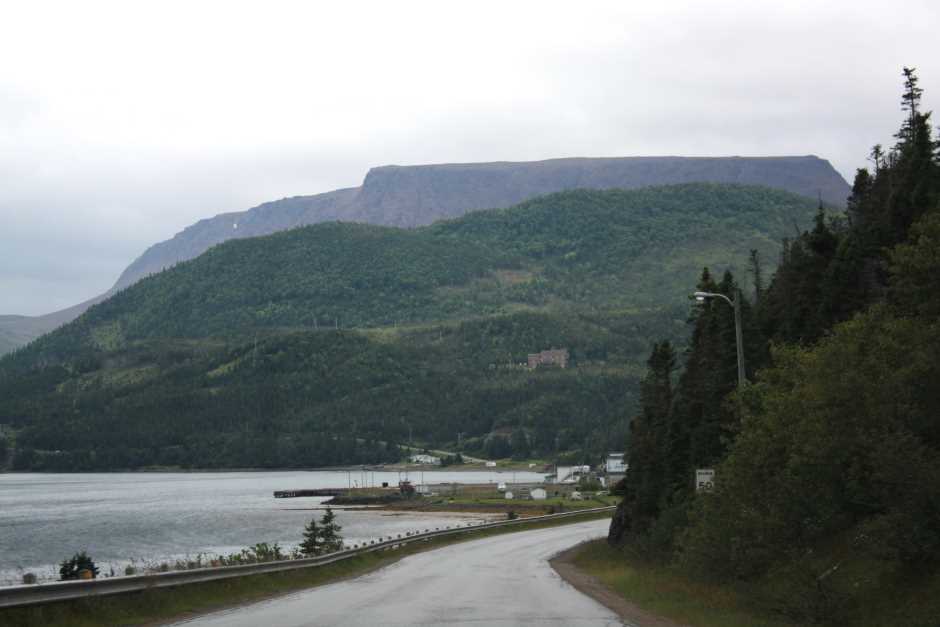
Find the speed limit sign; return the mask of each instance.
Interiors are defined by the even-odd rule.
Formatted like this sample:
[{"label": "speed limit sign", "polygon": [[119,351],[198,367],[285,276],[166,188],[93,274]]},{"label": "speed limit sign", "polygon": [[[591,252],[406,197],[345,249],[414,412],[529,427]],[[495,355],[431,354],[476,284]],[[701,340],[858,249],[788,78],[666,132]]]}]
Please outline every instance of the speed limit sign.
[{"label": "speed limit sign", "polygon": [[715,469],[697,469],[695,481],[696,491],[710,491],[714,488]]}]

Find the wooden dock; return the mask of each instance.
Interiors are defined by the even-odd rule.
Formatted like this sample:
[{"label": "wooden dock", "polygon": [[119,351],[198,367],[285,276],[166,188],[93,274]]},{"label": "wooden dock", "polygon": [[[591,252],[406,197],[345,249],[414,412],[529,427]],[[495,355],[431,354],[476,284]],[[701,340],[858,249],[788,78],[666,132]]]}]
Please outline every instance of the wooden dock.
[{"label": "wooden dock", "polygon": [[341,496],[347,493],[348,489],[330,488],[325,489],[304,489],[292,490],[274,491],[274,498],[322,497],[330,497]]}]

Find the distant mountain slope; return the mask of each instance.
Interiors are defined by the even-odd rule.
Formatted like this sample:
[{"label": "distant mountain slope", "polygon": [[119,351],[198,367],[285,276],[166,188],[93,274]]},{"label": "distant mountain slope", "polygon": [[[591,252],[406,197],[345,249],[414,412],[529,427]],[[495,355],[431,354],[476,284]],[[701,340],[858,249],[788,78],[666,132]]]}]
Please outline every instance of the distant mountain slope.
[{"label": "distant mountain slope", "polygon": [[820,194],[825,202],[842,208],[851,188],[827,161],[815,156],[746,158],[742,157],[699,158],[675,157],[572,158],[532,162],[507,162],[376,167],[369,171],[362,186],[310,196],[289,198],[263,204],[244,212],[224,214],[194,224],[170,240],[152,246],[121,275],[115,287],[119,289],[168,266],[195,257],[213,245],[229,239],[264,235],[293,227],[334,220],[404,227],[427,225],[443,218],[457,217],[469,211],[512,206],[527,199],[558,191],[574,189],[632,189],[648,186],[700,182],[729,183],[766,186],[813,198]]},{"label": "distant mountain slope", "polygon": [[[146,278],[95,306],[74,321],[0,361],[0,421],[16,433],[16,467],[25,470],[84,470],[125,468],[151,464],[211,467],[294,466],[370,462],[354,442],[405,442],[413,431],[416,442],[445,447],[458,438],[477,451],[495,430],[525,430],[534,448],[549,457],[582,448],[594,454],[622,444],[651,340],[684,337],[689,292],[704,264],[717,273],[731,265],[741,277],[750,249],[759,249],[770,270],[794,224],[811,225],[815,201],[764,187],[710,184],[688,184],[635,190],[566,191],[532,199],[510,209],[482,211],[415,229],[333,222],[223,243],[197,258]],[[519,365],[530,351],[567,347],[571,368],[531,371]]]},{"label": "distant mountain slope", "polygon": [[88,310],[84,315],[23,352],[66,359],[72,350],[114,350],[136,339],[246,335],[261,329],[316,328],[320,326],[379,327],[402,323],[422,323],[496,314],[524,308],[657,307],[684,303],[690,275],[695,277],[704,265],[727,267],[743,262],[751,248],[761,250],[769,266],[775,260],[780,240],[813,215],[814,203],[807,198],[763,187],[709,184],[690,184],[634,190],[560,192],[531,200],[509,209],[482,211],[414,230],[349,223],[325,223],[256,238],[234,240],[215,247],[201,256],[143,280]]},{"label": "distant mountain slope", "polygon": [[[843,206],[851,188],[826,160],[814,156],[788,157],[724,157],[704,158],[672,157],[570,158],[533,162],[506,162],[377,167],[369,171],[362,186],[309,196],[288,198],[263,204],[247,211],[223,214],[197,222],[169,240],[151,246],[122,273],[112,290],[87,302],[97,302],[151,274],[185,260],[192,259],[216,244],[232,239],[266,235],[289,228],[335,220],[408,227],[426,225],[443,218],[456,217],[473,210],[510,206],[536,196],[571,189],[632,189],[646,186],[696,182],[732,183],[767,186],[814,198],[820,195],[825,202],[837,207]],[[77,316],[88,307],[84,304],[45,316],[0,322],[0,355],[4,352],[4,333],[7,345],[36,337]]]}]

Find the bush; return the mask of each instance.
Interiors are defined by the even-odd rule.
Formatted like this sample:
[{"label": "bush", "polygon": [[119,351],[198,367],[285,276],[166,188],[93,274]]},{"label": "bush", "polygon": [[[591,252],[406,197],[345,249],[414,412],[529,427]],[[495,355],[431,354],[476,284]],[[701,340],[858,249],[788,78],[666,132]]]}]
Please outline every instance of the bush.
[{"label": "bush", "polygon": [[71,580],[76,580],[82,578],[81,571],[90,571],[92,578],[96,578],[99,573],[99,569],[91,558],[85,551],[76,554],[70,559],[64,560],[60,565],[60,579],[64,581]]}]

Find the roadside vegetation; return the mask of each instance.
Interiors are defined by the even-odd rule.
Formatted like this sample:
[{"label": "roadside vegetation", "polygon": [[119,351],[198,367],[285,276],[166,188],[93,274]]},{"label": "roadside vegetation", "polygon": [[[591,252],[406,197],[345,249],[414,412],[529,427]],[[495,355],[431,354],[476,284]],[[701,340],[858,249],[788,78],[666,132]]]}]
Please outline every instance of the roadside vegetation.
[{"label": "roadside vegetation", "polygon": [[628,557],[614,551],[601,539],[580,546],[570,562],[580,570],[589,573],[625,599],[646,611],[679,624],[697,627],[795,627],[799,624],[755,606],[745,593],[725,584],[690,578],[673,568],[660,562],[645,560],[635,555]]},{"label": "roadside vegetation", "polygon": [[[940,556],[940,393],[940,255],[940,159],[914,71],[905,69],[902,102],[905,117],[892,149],[872,149],[873,171],[859,169],[845,216],[828,216],[821,208],[811,228],[785,244],[778,269],[766,285],[759,255],[753,257],[754,298],[743,304],[748,378],[753,382],[737,393],[735,338],[730,307],[716,298],[691,310],[692,337],[681,368],[678,352],[668,339],[655,344],[641,388],[641,409],[631,422],[630,471],[617,490],[624,497],[612,524],[610,541],[619,548],[602,558],[595,546],[587,559],[602,573],[616,557],[625,573],[616,586],[645,603],[642,586],[625,574],[637,569],[680,582],[697,598],[725,587],[730,598],[743,598],[762,613],[800,624],[863,625],[936,625]],[[697,289],[736,296],[739,283],[730,272],[716,280],[706,269]],[[693,475],[698,468],[715,468],[714,490],[697,492]]]}]

